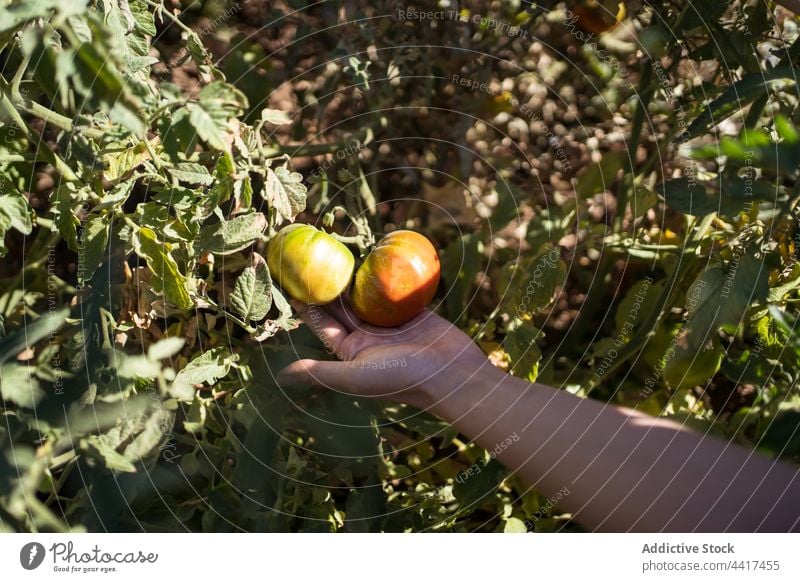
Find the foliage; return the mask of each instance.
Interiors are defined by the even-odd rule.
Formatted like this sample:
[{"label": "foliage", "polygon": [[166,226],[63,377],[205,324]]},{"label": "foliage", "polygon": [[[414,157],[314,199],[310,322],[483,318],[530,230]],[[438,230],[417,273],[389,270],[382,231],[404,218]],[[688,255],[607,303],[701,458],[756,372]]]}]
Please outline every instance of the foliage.
[{"label": "foliage", "polygon": [[[363,254],[376,238],[396,227],[419,229],[439,244],[442,267],[437,311],[470,333],[495,363],[522,377],[686,422],[798,462],[800,340],[795,329],[800,283],[797,174],[800,161],[795,65],[800,52],[796,19],[765,1],[748,1],[627,3],[628,18],[611,32],[589,38],[570,27],[564,3],[420,3],[449,16],[436,20],[401,18],[393,2],[338,1],[271,9],[267,15],[224,4],[180,11],[168,0],[23,0],[0,7],[0,256],[0,529],[23,531],[546,531],[579,529],[568,514],[506,473],[492,457],[437,419],[406,407],[304,387],[285,394],[273,376],[296,357],[331,357],[296,317],[262,257],[278,228],[294,221],[322,222]],[[676,337],[683,357],[724,350],[720,364],[678,379],[658,364]],[[651,55],[637,44],[636,31],[655,25],[668,31],[666,44]],[[655,338],[665,341],[656,358],[644,357]]]}]

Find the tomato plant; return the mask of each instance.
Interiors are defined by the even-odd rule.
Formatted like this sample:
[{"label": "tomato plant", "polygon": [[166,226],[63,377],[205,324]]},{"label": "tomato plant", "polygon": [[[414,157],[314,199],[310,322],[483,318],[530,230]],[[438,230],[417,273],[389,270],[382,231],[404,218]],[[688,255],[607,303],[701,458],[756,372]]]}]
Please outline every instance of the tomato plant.
[{"label": "tomato plant", "polygon": [[295,299],[308,304],[325,304],[338,297],[348,286],[352,277],[355,259],[349,249],[330,235],[309,225],[294,224],[284,228],[269,242],[267,260],[271,272],[283,288]]},{"label": "tomato plant", "polygon": [[434,247],[424,236],[412,231],[400,230],[389,234],[380,241],[358,269],[351,295],[352,306],[359,318],[374,325],[389,327],[398,326],[409,321],[421,313],[432,300],[438,286],[440,275],[439,257]]},{"label": "tomato plant", "polygon": [[[464,330],[507,372],[592,398],[692,424],[777,456],[800,461],[796,380],[800,368],[798,218],[800,26],[785,2],[740,1],[620,2],[460,2],[450,8],[424,0],[412,19],[389,0],[328,0],[314,3],[184,2],[177,0],[17,0],[0,8],[0,451],[0,531],[570,531],[581,529],[572,516],[505,472],[491,455],[425,411],[304,386],[287,393],[274,382],[279,369],[298,358],[336,358],[334,351],[301,324],[287,297],[322,303],[348,284],[348,253],[309,224],[321,224],[364,262],[351,287],[361,316],[382,326],[403,322],[431,302],[441,267],[440,299],[428,306]],[[282,260],[282,241],[305,252],[319,245],[325,260]]]}]

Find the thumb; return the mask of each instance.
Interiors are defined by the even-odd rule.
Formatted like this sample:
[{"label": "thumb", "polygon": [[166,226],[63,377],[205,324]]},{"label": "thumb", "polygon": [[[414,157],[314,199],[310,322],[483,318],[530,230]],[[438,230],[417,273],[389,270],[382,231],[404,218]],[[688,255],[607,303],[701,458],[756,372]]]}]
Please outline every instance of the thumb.
[{"label": "thumb", "polygon": [[307,384],[349,392],[355,392],[353,384],[353,376],[355,371],[346,362],[328,361],[320,361],[309,359],[302,359],[287,366],[278,373],[277,378],[279,385],[284,386],[295,384]]}]

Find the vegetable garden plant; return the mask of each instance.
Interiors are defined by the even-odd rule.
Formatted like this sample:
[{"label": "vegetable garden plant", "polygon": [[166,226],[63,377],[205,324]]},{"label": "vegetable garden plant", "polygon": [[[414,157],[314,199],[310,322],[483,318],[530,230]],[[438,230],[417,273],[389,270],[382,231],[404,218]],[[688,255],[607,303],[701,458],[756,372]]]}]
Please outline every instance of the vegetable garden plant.
[{"label": "vegetable garden plant", "polygon": [[[795,64],[800,56],[798,21],[791,13],[765,1],[631,2],[600,30],[578,35],[569,16],[574,3],[419,3],[455,15],[445,22],[404,21],[391,1],[287,2],[262,13],[248,3],[186,5],[165,0],[17,0],[0,2],[0,390],[0,529],[16,531],[570,531],[580,529],[568,514],[506,473],[499,463],[438,419],[403,406],[300,386],[287,393],[273,380],[278,370],[299,357],[334,358],[297,319],[289,297],[324,303],[351,286],[349,273],[377,249],[391,247],[393,230],[412,229],[439,249],[428,258],[443,275],[419,299],[472,335],[496,365],[587,397],[636,407],[795,461],[800,458],[799,338],[795,330],[800,272],[797,247],[800,151]],[[300,285],[291,284],[322,231],[331,259]],[[364,314],[381,310],[373,291],[356,273],[353,297]],[[271,242],[299,236],[295,251],[272,250]],[[290,109],[273,105],[288,86]],[[449,80],[454,77],[479,81],[468,90]],[[401,321],[388,311],[377,314],[388,326]]]}]

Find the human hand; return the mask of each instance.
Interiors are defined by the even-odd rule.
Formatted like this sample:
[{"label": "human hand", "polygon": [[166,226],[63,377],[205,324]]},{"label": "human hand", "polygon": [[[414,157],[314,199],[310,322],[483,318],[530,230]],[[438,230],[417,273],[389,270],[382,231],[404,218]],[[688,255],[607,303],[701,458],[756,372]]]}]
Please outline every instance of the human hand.
[{"label": "human hand", "polygon": [[319,361],[307,359],[300,360],[282,369],[277,378],[282,385],[298,383],[314,384],[357,395],[386,398],[423,408],[457,388],[459,383],[484,366],[492,367],[479,347],[464,333],[443,318],[427,310],[409,322],[397,328],[383,328],[362,323],[343,302],[339,301],[324,307],[295,304],[303,320],[321,340],[327,349],[342,361]]}]

